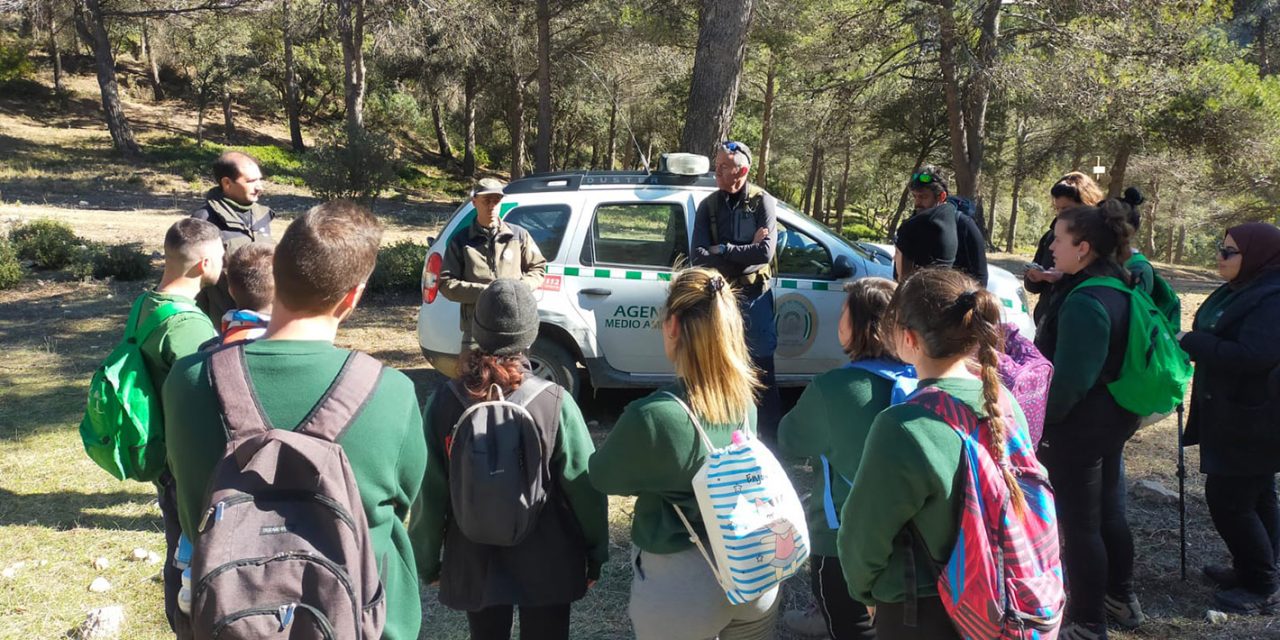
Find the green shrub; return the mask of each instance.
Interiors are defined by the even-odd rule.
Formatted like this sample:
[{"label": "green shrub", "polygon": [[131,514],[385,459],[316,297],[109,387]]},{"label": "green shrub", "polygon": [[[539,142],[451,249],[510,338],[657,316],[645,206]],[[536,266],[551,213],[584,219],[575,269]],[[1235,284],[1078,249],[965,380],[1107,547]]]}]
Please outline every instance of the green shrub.
[{"label": "green shrub", "polygon": [[368,289],[377,292],[415,292],[419,290],[424,258],[428,250],[427,246],[406,239],[379,250],[376,266],[368,283]]},{"label": "green shrub", "polygon": [[133,281],[145,279],[150,275],[152,267],[150,256],[143,251],[140,243],[129,243],[110,246],[94,255],[92,274],[94,278],[102,279],[109,277],[122,281]]},{"label": "green shrub", "polygon": [[29,56],[30,48],[21,42],[0,42],[0,85],[20,80],[28,79],[35,73],[35,66]]},{"label": "green shrub", "polygon": [[7,239],[0,237],[0,290],[7,289],[14,286],[21,280],[22,274],[22,269],[16,252],[13,246]]},{"label": "green shrub", "polygon": [[399,167],[399,162],[395,144],[388,136],[374,131],[364,130],[352,136],[342,130],[331,134],[309,154],[305,168],[306,181],[315,196],[321,199],[351,198],[366,203],[371,203],[381,191],[396,179]]},{"label": "green shrub", "polygon": [[19,258],[33,261],[37,269],[60,269],[71,263],[75,256],[77,248],[84,243],[67,224],[49,219],[39,219],[16,227],[9,233]]}]

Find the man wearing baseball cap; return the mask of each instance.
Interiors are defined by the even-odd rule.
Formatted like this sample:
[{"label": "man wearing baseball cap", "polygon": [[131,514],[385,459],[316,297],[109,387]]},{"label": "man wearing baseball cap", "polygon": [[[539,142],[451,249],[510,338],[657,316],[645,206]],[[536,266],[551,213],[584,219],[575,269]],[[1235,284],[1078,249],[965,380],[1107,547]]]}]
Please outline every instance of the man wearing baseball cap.
[{"label": "man wearing baseball cap", "polygon": [[775,444],[778,424],[781,417],[781,402],[776,382],[774,355],[778,343],[774,316],[774,297],[769,285],[777,241],[776,200],[762,188],[747,181],[752,158],[750,149],[742,142],[728,141],[719,145],[715,158],[715,178],[719,190],[704,198],[696,212],[692,235],[692,264],[716,269],[734,286],[745,325],[747,346],[754,365],[761,371],[760,380],[764,388],[760,394],[759,431],[762,439],[771,447]]},{"label": "man wearing baseball cap", "polygon": [[486,178],[479,181],[473,190],[471,199],[475,216],[471,224],[455,233],[449,241],[444,255],[439,291],[448,299],[460,303],[460,326],[463,335],[462,346],[464,351],[474,347],[471,330],[476,301],[489,283],[500,278],[520,279],[533,291],[542,285],[546,269],[546,261],[533,239],[524,228],[501,221],[498,209],[506,185],[497,179]]}]

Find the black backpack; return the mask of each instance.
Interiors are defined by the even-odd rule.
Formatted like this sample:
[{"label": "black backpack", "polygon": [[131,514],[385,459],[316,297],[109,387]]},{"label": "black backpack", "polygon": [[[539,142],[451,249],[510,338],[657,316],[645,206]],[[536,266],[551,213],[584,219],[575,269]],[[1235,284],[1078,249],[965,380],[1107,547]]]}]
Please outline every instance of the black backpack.
[{"label": "black backpack", "polygon": [[552,382],[528,375],[519,388],[506,398],[494,384],[488,400],[477,402],[470,400],[458,380],[448,385],[465,409],[452,428],[445,442],[452,514],[461,532],[472,542],[498,546],[517,546],[536,526],[540,512],[548,499],[547,489],[551,481],[549,461],[555,436],[547,438],[526,408],[541,393],[554,387]]}]

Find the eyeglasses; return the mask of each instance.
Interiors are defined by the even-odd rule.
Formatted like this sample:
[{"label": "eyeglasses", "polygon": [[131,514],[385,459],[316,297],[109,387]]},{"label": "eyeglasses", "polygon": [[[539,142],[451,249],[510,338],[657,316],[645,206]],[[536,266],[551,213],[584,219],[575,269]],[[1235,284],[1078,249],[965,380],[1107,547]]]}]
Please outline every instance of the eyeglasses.
[{"label": "eyeglasses", "polygon": [[1239,255],[1242,253],[1238,248],[1227,246],[1223,244],[1218,244],[1217,251],[1222,260],[1228,260],[1235,256]]},{"label": "eyeglasses", "polygon": [[726,141],[721,144],[721,147],[730,154],[741,154],[747,157],[749,162],[751,159],[751,154],[745,145],[739,142],[733,141]]}]

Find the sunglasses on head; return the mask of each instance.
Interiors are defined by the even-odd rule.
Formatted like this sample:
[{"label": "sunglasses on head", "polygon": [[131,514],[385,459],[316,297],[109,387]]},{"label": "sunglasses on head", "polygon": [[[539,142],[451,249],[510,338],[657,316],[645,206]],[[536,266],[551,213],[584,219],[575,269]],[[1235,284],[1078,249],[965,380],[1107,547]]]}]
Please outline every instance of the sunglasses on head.
[{"label": "sunglasses on head", "polygon": [[745,153],[744,147],[739,143],[735,141],[728,141],[723,143],[722,142],[722,147],[727,151],[731,153]]},{"label": "sunglasses on head", "polygon": [[1217,251],[1222,260],[1228,260],[1237,255],[1242,253],[1238,248],[1227,246],[1224,244],[1218,244]]},{"label": "sunglasses on head", "polygon": [[924,184],[930,184],[935,180],[935,176],[933,174],[926,172],[912,174],[911,180],[914,182],[918,182]]}]

